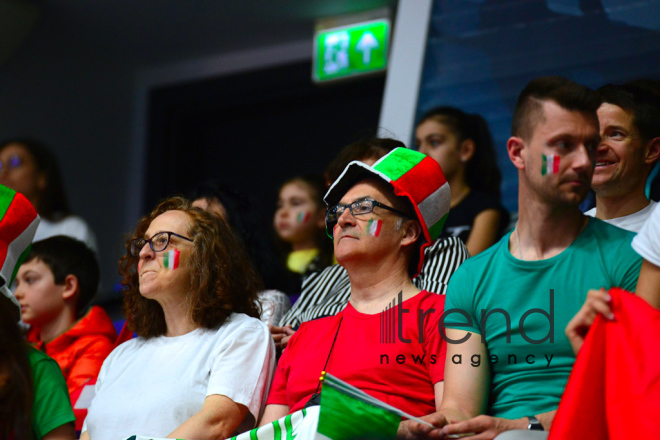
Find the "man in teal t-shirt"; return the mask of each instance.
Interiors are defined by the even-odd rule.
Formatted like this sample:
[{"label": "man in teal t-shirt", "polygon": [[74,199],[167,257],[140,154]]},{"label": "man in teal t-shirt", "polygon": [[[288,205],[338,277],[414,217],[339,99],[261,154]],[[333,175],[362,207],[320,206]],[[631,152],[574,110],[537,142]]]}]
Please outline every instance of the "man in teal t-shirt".
[{"label": "man in teal t-shirt", "polygon": [[[469,319],[457,312],[446,316],[445,326],[475,333],[471,338],[478,340],[485,338],[488,356],[462,359],[464,364],[482,362],[490,365],[491,382],[488,414],[509,419],[539,414],[556,409],[571,371],[575,357],[564,331],[569,321],[582,306],[588,290],[594,288],[620,286],[628,290],[634,290],[642,261],[630,246],[634,233],[621,230],[596,219],[591,219],[582,232],[569,247],[558,255],[544,260],[532,261],[521,260],[512,255],[509,249],[510,234],[485,252],[467,260],[464,268],[456,272],[450,281],[446,310],[459,309],[469,313]],[[507,330],[510,334],[510,342],[507,341]],[[472,325],[461,325],[470,321]],[[510,323],[507,327],[507,315]]]},{"label": "man in teal t-shirt", "polygon": [[[583,305],[588,290],[618,286],[631,290],[635,289],[642,259],[631,249],[632,233],[584,216],[578,207],[589,191],[600,137],[596,111],[600,103],[595,92],[564,78],[546,77],[531,81],[520,95],[513,115],[512,136],[507,143],[508,156],[519,172],[519,219],[515,230],[482,254],[465,261],[452,277],[448,287],[444,321],[448,343],[443,401],[439,411],[425,418],[445,434],[485,435],[490,438],[504,431],[516,429],[547,430],[550,426],[574,361],[573,351],[564,333],[567,323]],[[431,430],[419,424],[411,424],[411,431],[421,435]]]}]

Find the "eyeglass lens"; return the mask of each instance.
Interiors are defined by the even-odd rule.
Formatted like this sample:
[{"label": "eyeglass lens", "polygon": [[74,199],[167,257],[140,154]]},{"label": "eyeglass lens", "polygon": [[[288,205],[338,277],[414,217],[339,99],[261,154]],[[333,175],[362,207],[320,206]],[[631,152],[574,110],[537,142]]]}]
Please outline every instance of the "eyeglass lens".
[{"label": "eyeglass lens", "polygon": [[161,251],[165,249],[169,243],[170,238],[168,232],[162,232],[153,236],[151,239],[147,240],[141,238],[134,240],[131,244],[131,254],[134,256],[138,256],[140,252],[146,243],[149,243],[150,247],[155,252]]}]

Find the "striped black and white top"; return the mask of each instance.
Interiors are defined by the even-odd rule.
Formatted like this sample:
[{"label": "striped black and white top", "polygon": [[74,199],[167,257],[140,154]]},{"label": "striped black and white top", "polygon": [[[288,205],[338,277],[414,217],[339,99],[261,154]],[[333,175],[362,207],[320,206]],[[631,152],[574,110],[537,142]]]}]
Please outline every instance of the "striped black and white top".
[{"label": "striped black and white top", "polygon": [[[313,273],[306,277],[303,282],[301,295],[294,305],[282,318],[279,323],[280,326],[289,325],[296,328],[302,323],[324,316],[334,315],[345,308],[350,297],[350,284],[347,272],[342,266],[335,264],[319,272]],[[457,237],[439,238],[425,250],[425,257],[421,273],[412,281],[417,288],[440,294],[445,294],[450,277],[463,261],[469,257],[467,249],[461,240]]]}]

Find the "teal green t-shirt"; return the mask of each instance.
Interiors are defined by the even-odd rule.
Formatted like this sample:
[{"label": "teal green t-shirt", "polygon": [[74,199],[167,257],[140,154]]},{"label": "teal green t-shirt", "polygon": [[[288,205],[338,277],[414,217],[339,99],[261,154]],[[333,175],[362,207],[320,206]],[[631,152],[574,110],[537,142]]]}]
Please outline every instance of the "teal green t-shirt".
[{"label": "teal green t-shirt", "polygon": [[75,420],[66,383],[59,366],[55,361],[44,353],[31,347],[27,347],[29,361],[32,371],[34,394],[32,425],[36,440],[40,439],[54,429],[67,423],[75,422]]},{"label": "teal green t-shirt", "polygon": [[[564,332],[567,324],[582,306],[589,289],[620,287],[630,291],[635,291],[642,260],[631,247],[631,241],[635,234],[610,225],[597,219],[590,219],[586,227],[573,243],[559,255],[542,261],[522,261],[512,256],[508,248],[510,233],[486,251],[465,261],[451,278],[448,288],[445,312],[451,309],[463,309],[473,322],[471,326],[453,325],[449,323],[468,323],[468,318],[456,312],[446,316],[445,326],[475,333],[471,337],[485,339],[489,359],[481,359],[490,364],[491,380],[488,414],[511,419],[547,412],[557,408],[575,359],[573,352]],[[510,316],[510,342],[507,342],[507,319],[504,311]],[[462,359],[463,366],[470,366],[470,359]],[[526,314],[524,325],[520,326],[521,318]]]}]

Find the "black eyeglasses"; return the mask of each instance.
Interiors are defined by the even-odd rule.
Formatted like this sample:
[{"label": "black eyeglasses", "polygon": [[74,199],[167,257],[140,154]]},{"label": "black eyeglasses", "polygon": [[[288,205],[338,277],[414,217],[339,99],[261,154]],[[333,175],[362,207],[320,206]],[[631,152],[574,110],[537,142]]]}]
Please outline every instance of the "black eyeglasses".
[{"label": "black eyeglasses", "polygon": [[410,216],[396,209],[371,199],[362,199],[349,204],[338,204],[329,208],[326,212],[326,229],[327,233],[331,238],[333,229],[339,218],[347,208],[353,216],[364,215],[372,212],[376,206],[388,210],[408,219]]},{"label": "black eyeglasses", "polygon": [[160,252],[166,249],[170,242],[171,236],[175,236],[193,243],[193,240],[176,233],[168,231],[164,231],[156,234],[149,239],[138,238],[132,241],[130,247],[131,255],[137,257],[146,244],[148,243],[154,252]]}]

